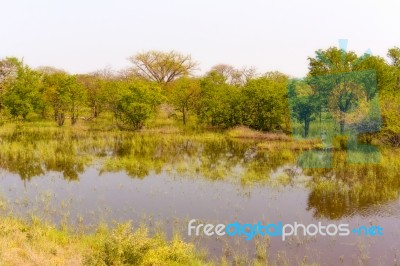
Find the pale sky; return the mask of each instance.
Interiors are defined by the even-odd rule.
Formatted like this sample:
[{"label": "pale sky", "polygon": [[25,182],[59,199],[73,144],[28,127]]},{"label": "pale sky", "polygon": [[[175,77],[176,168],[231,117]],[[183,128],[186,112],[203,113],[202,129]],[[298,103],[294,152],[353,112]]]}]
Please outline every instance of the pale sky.
[{"label": "pale sky", "polygon": [[338,45],[338,39],[349,39],[348,48],[360,54],[369,49],[376,55],[385,56],[388,48],[400,45],[400,1],[394,0],[333,1],[313,0],[300,1],[282,0],[271,1],[263,0],[117,0],[0,0],[0,58],[8,56],[24,57],[24,62],[33,67],[48,65],[63,69],[73,73],[85,73],[108,67],[118,70],[129,66],[127,58],[135,53],[152,49],[167,51],[174,50],[191,55],[198,62],[203,73],[215,64],[224,63],[237,67],[246,66],[255,66],[259,72],[278,70],[293,76],[300,77],[307,73],[307,57],[313,55],[315,50]]}]

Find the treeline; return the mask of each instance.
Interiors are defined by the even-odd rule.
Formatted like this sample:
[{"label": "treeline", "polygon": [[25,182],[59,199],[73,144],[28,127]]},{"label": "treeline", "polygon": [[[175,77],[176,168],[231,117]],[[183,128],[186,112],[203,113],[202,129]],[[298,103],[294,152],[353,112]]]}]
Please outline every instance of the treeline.
[{"label": "treeline", "polygon": [[167,53],[152,51],[139,54],[131,58],[133,65],[132,69],[118,73],[107,70],[81,75],[71,75],[63,71],[50,67],[43,67],[33,70],[14,57],[0,61],[0,109],[4,117],[26,120],[30,115],[38,115],[45,119],[54,119],[61,127],[68,117],[73,126],[80,117],[95,118],[106,112],[112,112],[115,122],[137,129],[142,128],[147,120],[156,114],[161,104],[174,108],[169,113],[186,125],[189,119],[195,123],[224,128],[241,124],[261,130],[272,130],[281,129],[288,122],[284,115],[287,111],[286,84],[287,76],[278,72],[257,76],[252,68],[239,70],[227,65],[217,65],[201,78],[192,75],[197,65],[190,57],[174,52]]},{"label": "treeline", "polygon": [[[44,119],[53,119],[61,127],[68,118],[73,126],[80,118],[91,119],[107,113],[113,113],[113,122],[135,129],[139,129],[146,125],[149,118],[154,117],[162,105],[169,115],[175,117],[183,124],[193,123],[197,125],[225,128],[241,125],[264,131],[272,131],[276,130],[291,131],[287,86],[290,77],[280,72],[258,73],[252,68],[237,69],[231,66],[222,64],[215,66],[202,76],[193,76],[198,65],[190,56],[174,52],[149,51],[137,54],[129,59],[133,65],[130,69],[116,73],[109,70],[98,71],[94,73],[73,75],[51,67],[31,68],[16,58],[6,58],[0,61],[0,111],[3,119],[9,118],[24,120],[34,116]],[[347,52],[334,48],[317,51],[313,57],[309,57],[309,77],[374,69],[376,73],[383,126],[381,132],[391,142],[400,143],[400,125],[399,121],[400,109],[400,48],[393,48],[388,51],[388,61],[378,56],[366,55],[359,56],[353,52]],[[300,110],[308,110],[307,119],[315,119],[321,111],[314,107],[305,105]],[[323,92],[323,87],[309,84],[314,92]],[[297,118],[300,123],[304,123],[305,115],[299,114]]]}]

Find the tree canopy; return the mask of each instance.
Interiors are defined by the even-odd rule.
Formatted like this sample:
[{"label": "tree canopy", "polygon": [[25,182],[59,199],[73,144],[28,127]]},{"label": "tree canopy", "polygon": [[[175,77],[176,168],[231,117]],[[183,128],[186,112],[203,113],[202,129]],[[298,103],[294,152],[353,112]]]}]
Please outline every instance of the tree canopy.
[{"label": "tree canopy", "polygon": [[319,127],[323,127],[325,121],[334,121],[334,126],[339,125],[339,133],[344,133],[345,129],[351,129],[366,133],[373,130],[391,145],[400,145],[399,111],[400,69],[400,48],[395,47],[388,50],[387,59],[369,54],[358,55],[354,52],[333,47],[318,50],[308,59],[309,74],[301,79],[292,79],[286,74],[276,71],[259,73],[253,68],[239,68],[226,64],[217,64],[200,76],[193,76],[198,64],[190,56],[173,51],[165,52],[153,50],[139,53],[128,59],[133,65],[128,71],[116,71],[105,69],[85,74],[70,74],[65,71],[49,66],[32,69],[21,60],[11,57],[0,60],[0,119],[14,119],[29,120],[31,116],[40,119],[52,119],[61,127],[68,118],[73,126],[81,118],[87,120],[107,119],[119,127],[123,126],[134,130],[149,126],[160,118],[176,118],[177,123],[183,126],[226,128],[242,125],[262,131],[275,131],[296,132],[300,129],[302,136],[316,137],[310,134],[314,123],[319,123]]},{"label": "tree canopy", "polygon": [[157,51],[151,51],[139,53],[129,58],[130,61],[133,65],[133,73],[139,77],[147,80],[154,81],[160,84],[167,84],[180,77],[191,74],[193,70],[195,70],[197,63],[193,61],[190,55],[184,55],[174,51],[167,52]]}]

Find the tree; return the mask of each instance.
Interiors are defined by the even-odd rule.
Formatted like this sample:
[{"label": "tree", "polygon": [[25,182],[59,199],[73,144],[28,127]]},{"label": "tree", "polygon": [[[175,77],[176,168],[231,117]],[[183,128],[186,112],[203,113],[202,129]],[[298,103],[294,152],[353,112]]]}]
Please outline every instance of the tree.
[{"label": "tree", "polygon": [[[6,83],[5,87],[5,91],[3,95],[3,101],[4,105],[12,116],[16,118],[20,117],[25,120],[29,113],[38,109],[41,103],[41,99],[40,97],[39,90],[41,86],[41,78],[40,74],[32,70],[28,66],[24,66],[22,62],[12,60],[14,66],[8,69],[12,71],[7,73],[9,74],[4,75],[5,79],[9,79]],[[14,68],[14,67],[16,67],[16,73]]]},{"label": "tree", "polygon": [[333,47],[326,50],[317,50],[315,57],[309,57],[309,74],[312,78],[310,84],[318,95],[320,120],[324,111],[328,111],[339,121],[341,134],[345,132],[346,117],[348,112],[353,111],[363,99],[365,93],[368,101],[376,94],[375,74],[370,72],[361,72],[356,70],[365,70],[359,65],[370,56],[368,54],[358,58],[357,54],[351,51],[346,51]]},{"label": "tree", "polygon": [[94,74],[78,75],[77,80],[80,85],[86,90],[88,105],[91,109],[93,118],[97,118],[101,112],[105,109],[106,101],[107,77],[100,75],[100,73],[92,73]]},{"label": "tree", "polygon": [[121,116],[120,116],[122,121],[133,126],[134,129],[138,129],[142,128],[145,121],[147,119],[151,116],[151,108],[148,104],[137,102],[135,102],[133,97],[131,96],[125,96],[119,101],[118,108],[119,113],[120,112]]},{"label": "tree", "polygon": [[396,47],[389,49],[387,55],[391,60],[391,65],[393,66],[396,77],[396,88],[399,89],[400,89],[400,49],[399,47]]},{"label": "tree", "polygon": [[231,127],[240,124],[241,115],[240,94],[240,89],[225,82],[225,78],[220,74],[213,70],[200,80],[200,85],[201,89],[200,94],[200,99],[197,112],[201,122],[212,126],[216,126],[224,128]]},{"label": "tree", "polygon": [[242,86],[248,82],[248,81],[256,76],[256,72],[255,68],[250,68],[244,67],[241,69],[237,69],[230,65],[224,64],[219,64],[214,66],[213,66],[209,72],[215,72],[222,76],[227,84],[237,86]]},{"label": "tree", "polygon": [[177,52],[173,51],[168,52],[154,51],[150,51],[136,54],[136,55],[129,58],[130,62],[133,63],[133,73],[138,76],[146,80],[153,81],[163,85],[167,84],[180,77],[191,74],[191,72],[197,67],[197,63],[193,61],[190,55],[183,55]]},{"label": "tree", "polygon": [[11,57],[9,57],[2,60],[0,60],[0,111],[2,108],[2,104],[1,99],[6,90],[6,88],[10,87],[11,82],[15,81],[18,75],[18,70],[21,68],[22,64],[17,58]]},{"label": "tree", "polygon": [[145,82],[140,82],[136,82],[131,84],[130,83],[128,87],[116,102],[116,116],[124,123],[130,125],[135,129],[139,129],[144,126],[144,122],[154,114],[158,105],[163,101],[163,97],[161,91],[159,87],[153,84]]},{"label": "tree", "polygon": [[270,71],[263,74],[262,77],[264,77],[270,80],[281,83],[286,83],[288,81],[289,77],[289,76],[281,72],[277,71]]},{"label": "tree", "polygon": [[318,110],[318,99],[314,93],[311,87],[307,84],[307,80],[292,80],[287,84],[288,89],[288,93],[290,106],[291,117],[292,117],[303,123],[304,132],[304,136],[306,139],[309,135],[310,122],[315,119],[315,116]]},{"label": "tree", "polygon": [[71,125],[75,125],[78,119],[79,115],[86,104],[87,94],[86,92],[81,85],[77,81],[76,76],[73,76],[71,80],[70,86],[68,88],[68,92],[70,108],[71,116]]},{"label": "tree", "polygon": [[349,72],[353,71],[356,65],[358,57],[355,52],[349,51],[345,51],[336,47],[332,47],[325,50],[319,50],[315,52],[315,57],[308,57],[309,65],[309,74],[313,76]]},{"label": "tree", "polygon": [[41,66],[37,68],[36,67],[36,71],[38,71],[40,73],[44,75],[50,75],[58,73],[66,73],[66,71],[50,66]]},{"label": "tree", "polygon": [[129,85],[127,82],[119,80],[113,79],[108,79],[103,81],[104,83],[105,104],[105,108],[113,113],[115,121],[117,122],[119,118],[119,103],[123,97],[130,94]]},{"label": "tree", "polygon": [[174,82],[169,90],[168,98],[170,102],[175,108],[178,111],[182,114],[182,123],[185,125],[187,121],[187,118],[189,111],[194,110],[199,100],[200,94],[200,84],[199,80],[187,77],[182,77]]},{"label": "tree", "polygon": [[64,125],[65,119],[69,112],[71,116],[71,122],[73,126],[77,122],[79,114],[85,104],[86,98],[86,93],[84,89],[78,83],[75,76],[72,76],[66,73],[59,72],[52,74],[44,76],[44,83],[46,87],[45,93],[45,97],[48,103],[53,107],[54,113],[54,117],[58,125],[60,126]]},{"label": "tree", "polygon": [[241,93],[242,117],[242,123],[255,129],[268,131],[282,129],[282,124],[288,108],[287,103],[286,82],[278,82],[265,77],[261,77],[249,81],[243,88]]},{"label": "tree", "polygon": [[400,48],[396,47],[389,49],[388,54],[387,54],[391,61],[391,63],[386,71],[386,75],[389,76],[389,82],[385,83],[383,87],[380,87],[380,92],[379,90],[380,97],[379,97],[382,115],[383,128],[381,134],[384,137],[383,140],[393,146],[400,147],[400,98],[399,94],[400,86]]},{"label": "tree", "polygon": [[390,59],[391,59],[392,63],[392,65],[396,67],[400,67],[400,49],[399,47],[395,47],[390,49],[389,49],[387,54]]}]

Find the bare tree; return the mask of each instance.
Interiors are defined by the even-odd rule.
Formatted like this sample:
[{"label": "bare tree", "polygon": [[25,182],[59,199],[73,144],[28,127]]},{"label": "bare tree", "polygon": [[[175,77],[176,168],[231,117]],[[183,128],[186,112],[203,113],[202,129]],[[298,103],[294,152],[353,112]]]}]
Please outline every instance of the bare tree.
[{"label": "bare tree", "polygon": [[67,72],[61,69],[56,68],[51,66],[41,66],[35,69],[40,73],[48,75],[51,75],[59,73],[67,73]]},{"label": "bare tree", "polygon": [[154,51],[149,51],[147,52],[139,53],[134,56],[129,58],[130,62],[134,64],[133,71],[135,75],[143,78],[149,80],[154,81],[160,84],[167,84],[176,79],[183,76],[191,74],[192,71],[196,69],[197,63],[193,61],[190,55],[183,55],[177,52],[173,51],[168,52]]},{"label": "bare tree", "polygon": [[97,70],[89,74],[92,76],[103,79],[108,80],[114,79],[116,76],[116,74],[114,70],[109,66],[106,67],[102,69]]},{"label": "bare tree", "polygon": [[[5,93],[7,87],[9,87],[12,82],[17,78],[18,74],[18,70],[23,66],[23,62],[18,60],[18,59],[13,57],[9,57],[2,60],[0,60],[0,96]],[[0,111],[3,107],[1,101],[0,103]]]},{"label": "bare tree", "polygon": [[289,76],[285,74],[278,71],[269,71],[271,72],[266,72],[263,76],[269,79],[271,79],[277,82],[286,82],[289,78]]},{"label": "bare tree", "polygon": [[224,64],[219,64],[214,66],[213,66],[210,71],[214,71],[224,77],[226,83],[233,85],[240,86],[246,84],[249,79],[253,78],[257,75],[256,72],[255,68],[251,67],[251,68],[244,67],[240,69],[237,69],[230,65]]}]

